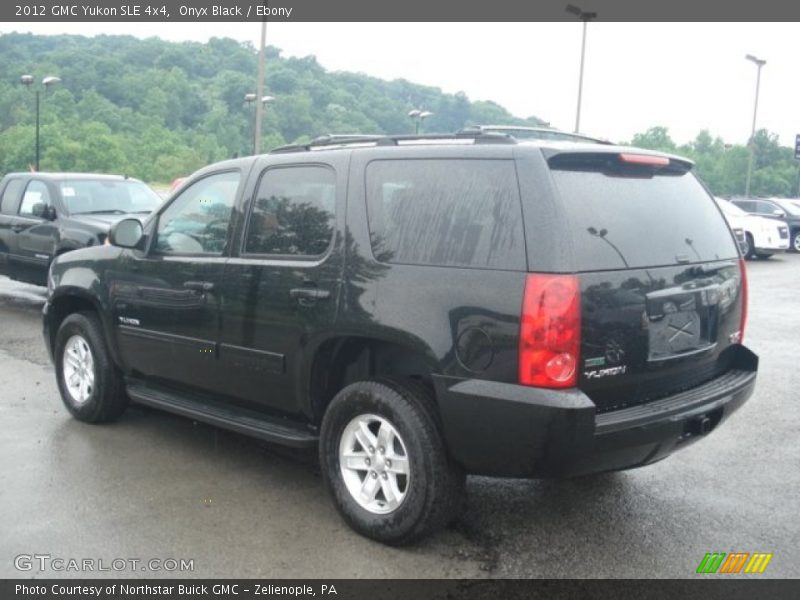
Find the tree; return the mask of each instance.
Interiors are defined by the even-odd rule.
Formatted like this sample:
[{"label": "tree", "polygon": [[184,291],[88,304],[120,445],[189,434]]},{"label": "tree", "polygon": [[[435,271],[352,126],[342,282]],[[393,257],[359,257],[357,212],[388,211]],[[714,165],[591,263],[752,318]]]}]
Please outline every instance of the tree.
[{"label": "tree", "polygon": [[668,128],[661,126],[656,126],[649,129],[643,133],[634,135],[632,145],[637,147],[668,152],[674,152],[676,149],[676,145],[669,135]]}]

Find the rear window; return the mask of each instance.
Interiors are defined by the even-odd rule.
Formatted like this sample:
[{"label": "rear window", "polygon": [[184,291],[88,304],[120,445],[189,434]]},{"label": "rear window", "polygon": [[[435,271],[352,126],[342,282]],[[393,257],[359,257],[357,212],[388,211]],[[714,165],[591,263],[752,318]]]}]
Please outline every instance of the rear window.
[{"label": "rear window", "polygon": [[381,160],[370,163],[366,172],[368,215],[373,253],[381,262],[423,265],[451,266],[508,270],[524,270],[526,264],[519,192],[514,164],[511,160],[436,159],[432,160]]},{"label": "rear window", "polygon": [[598,170],[582,170],[571,164],[562,169],[551,159],[552,173],[563,203],[567,211],[577,260],[581,270],[599,270],[650,267],[739,257],[727,225],[711,197],[691,172],[677,170],[663,174],[648,173],[642,170],[613,172]]}]

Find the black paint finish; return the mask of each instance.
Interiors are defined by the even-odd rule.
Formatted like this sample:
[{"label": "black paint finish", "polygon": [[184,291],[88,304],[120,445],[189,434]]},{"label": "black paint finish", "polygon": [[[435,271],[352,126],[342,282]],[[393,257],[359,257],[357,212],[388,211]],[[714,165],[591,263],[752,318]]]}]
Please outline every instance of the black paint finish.
[{"label": "black paint finish", "polygon": [[[698,415],[717,425],[751,394],[758,360],[736,340],[742,307],[740,272],[734,243],[724,246],[714,260],[589,271],[577,263],[569,218],[545,159],[559,151],[557,145],[545,151],[536,145],[430,145],[348,148],[249,157],[207,167],[187,180],[177,198],[205,176],[234,170],[241,175],[224,247],[218,255],[159,256],[152,248],[161,210],[144,221],[145,241],[135,250],[101,247],[71,252],[55,260],[45,318],[45,337],[49,346],[60,320],[73,306],[96,309],[103,321],[109,348],[117,363],[147,401],[189,415],[192,398],[209,421],[245,430],[231,414],[262,415],[265,421],[299,423],[314,428],[319,422],[330,384],[353,374],[405,368],[434,387],[445,437],[451,454],[471,472],[525,476],[559,474],[628,467],[650,463],[693,439]],[[468,265],[394,264],[370,235],[366,171],[372,161],[476,160],[512,164],[519,190],[524,238],[524,265],[494,269]],[[336,173],[334,228],[327,251],[317,256],[254,255],[243,252],[251,207],[264,172],[298,165],[317,165]],[[582,308],[582,340],[578,388],[556,392],[517,385],[520,313],[527,272],[574,273],[579,276]],[[601,432],[600,420],[641,407],[666,405],[694,388],[703,392],[665,421],[631,423]],[[259,231],[281,236],[281,248],[292,248],[293,213],[287,212],[279,223],[261,222]],[[449,235],[486,239],[469,219],[448,226]],[[320,373],[316,370],[339,350],[354,361],[341,374],[335,361]],[[256,425],[262,436],[280,437],[281,426]],[[313,218],[313,185],[302,218]],[[465,237],[458,248],[461,263],[467,255]],[[371,352],[345,352],[369,343]],[[397,176],[386,185],[402,188],[405,184]],[[410,231],[403,231],[407,254],[417,256],[408,248]],[[281,191],[275,190],[271,202],[281,202]],[[437,228],[419,228],[431,237]]]}]

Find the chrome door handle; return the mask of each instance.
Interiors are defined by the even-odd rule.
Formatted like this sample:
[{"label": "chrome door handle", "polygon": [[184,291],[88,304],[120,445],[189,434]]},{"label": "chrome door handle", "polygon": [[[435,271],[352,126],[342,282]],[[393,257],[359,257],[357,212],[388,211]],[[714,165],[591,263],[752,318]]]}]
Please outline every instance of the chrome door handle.
[{"label": "chrome door handle", "polygon": [[290,295],[293,299],[320,300],[328,299],[330,296],[330,291],[316,288],[295,288],[290,290]]},{"label": "chrome door handle", "polygon": [[214,288],[214,283],[206,281],[186,281],[183,285],[184,288],[203,292],[211,292]]}]

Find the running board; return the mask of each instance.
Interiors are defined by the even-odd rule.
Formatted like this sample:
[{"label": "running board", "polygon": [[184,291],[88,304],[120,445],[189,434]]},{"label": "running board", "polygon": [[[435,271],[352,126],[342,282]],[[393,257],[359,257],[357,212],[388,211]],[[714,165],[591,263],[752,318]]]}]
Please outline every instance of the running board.
[{"label": "running board", "polygon": [[314,447],[318,442],[318,437],[301,423],[265,415],[249,410],[232,408],[199,396],[188,396],[162,388],[154,388],[134,379],[126,379],[126,391],[130,398],[136,402],[205,423],[270,442],[298,448]]}]

